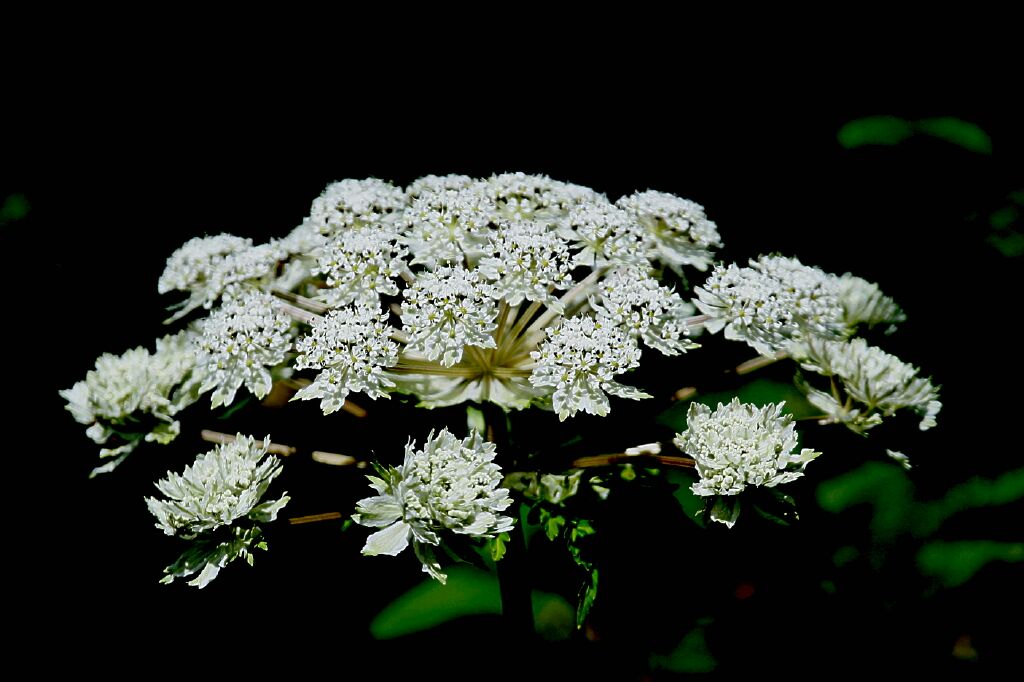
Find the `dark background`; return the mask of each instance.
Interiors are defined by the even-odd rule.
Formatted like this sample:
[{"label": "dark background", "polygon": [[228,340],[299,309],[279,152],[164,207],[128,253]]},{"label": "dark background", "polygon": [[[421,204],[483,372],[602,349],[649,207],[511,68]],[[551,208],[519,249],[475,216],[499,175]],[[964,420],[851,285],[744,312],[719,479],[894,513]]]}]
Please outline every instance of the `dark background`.
[{"label": "dark background", "polygon": [[[1008,327],[1021,307],[1020,262],[992,248],[989,215],[1006,205],[1008,193],[1024,187],[1021,112],[996,97],[853,97],[827,101],[813,82],[787,90],[738,84],[729,100],[694,92],[682,102],[654,87],[566,85],[592,95],[559,102],[518,82],[483,97],[456,97],[440,86],[385,101],[372,87],[330,104],[315,89],[288,95],[227,79],[202,90],[79,81],[46,105],[7,120],[1,197],[21,192],[32,206],[24,219],[2,226],[3,250],[16,275],[9,280],[7,340],[17,350],[15,380],[8,386],[7,479],[15,494],[7,524],[20,549],[7,557],[15,597],[28,602],[22,625],[31,643],[58,641],[67,655],[105,667],[124,666],[119,647],[163,657],[244,643],[253,654],[302,667],[322,662],[346,668],[370,650],[398,668],[409,661],[458,673],[511,653],[484,616],[398,643],[373,643],[366,626],[376,612],[420,577],[412,557],[360,559],[363,532],[328,524],[270,529],[271,549],[250,569],[232,565],[206,590],[155,584],[178,547],[153,528],[141,499],[168,468],[180,469],[202,446],[193,434],[212,421],[202,408],[185,413],[182,438],[166,450],[142,447],[115,474],[87,481],[95,450],[55,393],[83,377],[97,355],[153,343],[169,300],[156,295],[156,280],[169,253],[191,236],[228,232],[260,240],[285,234],[305,216],[311,201],[332,179],[375,176],[403,184],[427,173],[483,175],[510,170],[547,174],[617,196],[650,187],[702,202],[724,236],[726,261],[777,251],[838,273],[850,271],[877,282],[905,308],[910,319],[885,346],[944,386],[939,428],[907,443],[918,497],[931,499],[972,476],[994,477],[1019,463],[1019,339]],[[996,622],[1019,617],[1020,570],[997,562],[962,587],[941,590],[916,573],[914,540],[874,543],[869,512],[830,516],[815,505],[814,484],[854,468],[861,458],[858,439],[829,433],[814,443],[827,452],[796,491],[806,523],[784,531],[755,521],[732,532],[695,533],[672,499],[627,492],[603,514],[605,577],[593,616],[596,640],[542,646],[525,665],[531,675],[578,666],[595,674],[614,662],[636,676],[652,652],[666,653],[696,623],[707,624],[707,643],[722,672],[871,670],[883,665],[932,670],[994,668],[1010,658],[1020,627]],[[290,418],[260,410],[241,422],[282,442],[394,458],[408,435],[422,438],[429,425],[452,414],[378,413],[362,423],[345,415],[321,419],[305,404]],[[842,148],[836,133],[845,122],[871,114],[960,117],[983,128],[994,142],[990,156],[921,136],[894,147]],[[354,473],[291,463],[282,483],[294,496],[286,515],[348,509],[366,491]],[[1020,505],[968,514],[943,527],[944,536],[1020,540]],[[669,389],[712,378],[699,353],[680,359],[653,377],[666,408]],[[623,440],[620,428],[643,413],[616,402],[619,421],[581,420],[577,428],[597,439]],[[890,556],[841,572],[831,561],[837,547],[853,544]],[[535,582],[571,591],[571,570],[537,565]],[[952,653],[966,635],[978,659]],[[745,359],[743,349],[730,349],[722,361]],[[544,668],[537,653],[559,662]]]}]

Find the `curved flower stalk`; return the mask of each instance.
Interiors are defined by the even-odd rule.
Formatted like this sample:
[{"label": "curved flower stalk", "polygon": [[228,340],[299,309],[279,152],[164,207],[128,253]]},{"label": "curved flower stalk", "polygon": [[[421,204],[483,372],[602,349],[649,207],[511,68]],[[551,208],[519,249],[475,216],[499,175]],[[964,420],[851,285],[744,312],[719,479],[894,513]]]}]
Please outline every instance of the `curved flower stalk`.
[{"label": "curved flower stalk", "polygon": [[269,436],[261,442],[239,433],[235,440],[201,455],[180,474],[170,472],[155,485],[166,499],[146,498],[147,507],[157,519],[156,526],[166,534],[193,541],[192,547],[165,571],[164,583],[170,583],[176,578],[200,573],[187,584],[202,588],[215,578],[223,567],[238,558],[245,558],[251,565],[253,548],[266,549],[258,523],[272,522],[289,500],[286,494],[275,500],[260,502],[270,484],[283,471],[280,462],[272,456],[268,457]]},{"label": "curved flower stalk", "polygon": [[922,417],[919,428],[926,430],[936,425],[936,417],[941,408],[938,398],[939,389],[928,379],[917,376],[919,370],[859,338],[848,342],[840,342],[810,338],[793,346],[792,353],[804,369],[832,378],[831,392],[827,392],[813,388],[801,377],[797,383],[810,402],[827,414],[825,422],[842,423],[858,433],[864,432],[901,409],[911,409]]},{"label": "curved flower stalk", "polygon": [[180,432],[180,423],[174,418],[178,413],[199,398],[205,370],[197,364],[197,356],[193,347],[194,333],[189,330],[157,339],[155,352],[151,353],[141,346],[119,355],[104,354],[96,360],[95,369],[87,372],[86,379],[59,393],[68,402],[66,406],[77,422],[88,426],[86,433],[96,444],[104,445],[115,435],[122,445],[100,449],[100,458],[111,460],[93,470],[90,476],[112,471],[143,441],[167,444]]},{"label": "curved flower stalk", "polygon": [[731,527],[738,517],[739,507],[734,497],[750,486],[774,487],[801,477],[808,462],[821,454],[805,447],[796,452],[798,441],[792,415],[781,413],[785,403],[771,404],[761,407],[742,403],[735,397],[728,405],[719,404],[713,412],[705,405],[693,402],[689,408],[687,430],[677,435],[674,442],[680,450],[694,458],[700,480],[691,487],[696,495],[715,498],[710,517]]},{"label": "curved flower stalk", "polygon": [[413,440],[407,445],[403,464],[398,467],[379,468],[380,477],[369,476],[370,485],[379,495],[360,500],[353,518],[358,524],[380,529],[369,536],[362,551],[364,555],[397,555],[412,543],[414,552],[423,564],[423,571],[443,583],[447,580],[432,550],[442,542],[445,532],[477,538],[492,538],[513,528],[513,518],[499,514],[513,502],[507,489],[500,487],[502,477],[500,469],[494,462],[495,445],[485,441],[477,431],[461,440],[444,429],[435,436],[431,431],[422,449],[417,449]]}]

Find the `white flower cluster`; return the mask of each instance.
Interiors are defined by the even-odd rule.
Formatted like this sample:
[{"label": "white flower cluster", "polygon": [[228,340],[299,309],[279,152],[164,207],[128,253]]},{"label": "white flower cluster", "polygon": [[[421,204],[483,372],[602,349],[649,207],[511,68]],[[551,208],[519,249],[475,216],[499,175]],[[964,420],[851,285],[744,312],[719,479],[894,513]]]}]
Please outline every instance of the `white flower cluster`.
[{"label": "white flower cluster", "polygon": [[260,502],[270,484],[282,471],[281,463],[276,458],[266,456],[270,442],[268,437],[261,443],[251,437],[238,434],[233,442],[216,446],[213,450],[201,455],[180,474],[171,472],[155,486],[167,499],[146,498],[147,506],[158,522],[156,527],[168,535],[175,535],[189,540],[202,539],[190,552],[186,552],[178,562],[167,569],[166,582],[201,571],[200,575],[188,584],[204,587],[230,561],[243,556],[251,562],[250,550],[260,537],[257,527],[248,524],[223,538],[212,535],[214,531],[243,519],[253,522],[272,522],[290,499],[285,495],[273,501]]},{"label": "white flower cluster", "polygon": [[192,343],[193,333],[185,331],[157,340],[155,354],[140,346],[121,355],[104,354],[96,360],[95,369],[88,372],[85,379],[60,393],[76,421],[89,426],[86,433],[97,444],[106,444],[116,434],[122,443],[116,447],[100,449],[100,458],[111,460],[92,471],[91,476],[111,471],[127,457],[142,440],[166,444],[178,435],[181,426],[174,416],[198,399],[203,376]]},{"label": "white flower cluster", "polygon": [[166,293],[177,290],[190,292],[190,298],[180,304],[180,309],[169,321],[178,319],[200,307],[210,309],[229,288],[246,283],[268,280],[274,276],[278,262],[286,256],[286,252],[278,242],[254,246],[252,240],[225,234],[215,236],[191,239],[172,254],[158,283],[159,293]]},{"label": "white flower cluster", "polygon": [[[288,279],[297,301],[309,295],[316,307],[302,301],[317,344],[324,342],[317,316],[336,311],[333,324],[347,329],[340,344],[353,349],[356,336],[375,339],[376,350],[347,351],[358,369],[340,372],[338,359],[316,361],[305,350],[296,367],[324,370],[299,397],[320,397],[325,410],[334,411],[350,391],[368,391],[373,398],[390,389],[416,394],[426,407],[483,399],[513,409],[554,399],[563,418],[583,409],[604,415],[609,407],[607,392],[632,399],[644,395],[611,380],[612,376],[634,368],[639,357],[638,340],[668,355],[695,347],[687,340],[690,305],[647,273],[657,271],[652,262],[671,252],[670,264],[703,266],[703,259],[720,241],[698,205],[666,194],[644,192],[618,206],[591,189],[524,173],[508,173],[481,180],[459,175],[424,177],[403,191],[381,180],[348,180],[333,184],[316,200],[306,221],[287,240],[289,255],[294,244],[307,243],[313,251],[298,257],[316,260],[309,281],[300,285]],[[578,377],[573,385],[559,387],[548,364],[561,362],[540,346],[575,346]],[[640,282],[628,281],[623,266],[644,274]],[[372,333],[359,326],[368,314],[375,319]],[[372,311],[393,311],[401,325],[389,330],[391,316]],[[398,349],[382,341],[386,336],[398,342]],[[578,365],[600,357],[597,367]],[[371,382],[363,381],[370,367],[375,368]],[[593,337],[580,344],[581,329]],[[283,272],[291,272],[292,262],[285,262]],[[314,346],[300,339],[300,349]]]},{"label": "white flower cluster", "polygon": [[387,390],[396,386],[385,374],[384,368],[397,362],[398,345],[390,339],[391,329],[387,323],[388,316],[376,307],[362,305],[357,307],[333,310],[313,322],[311,333],[301,338],[297,345],[299,353],[294,366],[299,369],[312,368],[323,370],[310,385],[296,393],[295,399],[321,399],[321,407],[326,415],[341,408],[350,391],[360,391],[372,398],[388,397]]},{"label": "white flower cluster", "polygon": [[846,272],[840,279],[839,288],[839,299],[844,311],[844,321],[850,329],[864,323],[870,328],[882,324],[889,325],[889,331],[893,330],[896,324],[905,321],[905,314],[893,299],[883,294],[877,284],[870,282]]},{"label": "white flower cluster", "polygon": [[896,324],[904,319],[903,313],[893,300],[882,293],[877,285],[847,273],[841,277],[827,273],[818,268],[804,265],[797,259],[777,256],[762,256],[745,268],[734,264],[716,267],[703,286],[694,288],[698,296],[695,302],[700,311],[709,317],[704,326],[713,334],[723,329],[726,338],[746,342],[767,358],[786,351],[791,342],[810,337],[841,339],[851,334],[858,325]]},{"label": "white flower cluster", "polygon": [[742,269],[734,264],[716,267],[703,286],[695,288],[698,298],[695,302],[699,310],[710,317],[704,326],[713,334],[723,329],[726,339],[745,341],[763,355],[770,357],[786,349],[792,340],[809,336],[841,337],[846,332],[843,309],[839,300],[839,278],[814,267],[805,266],[796,259],[776,256],[763,256]]},{"label": "white flower cluster", "polygon": [[364,555],[397,555],[412,542],[414,551],[422,563],[424,571],[443,583],[446,579],[432,549],[442,542],[442,533],[447,532],[478,538],[490,538],[513,529],[513,518],[499,514],[512,503],[508,489],[500,487],[502,476],[500,468],[494,463],[495,445],[487,442],[476,431],[461,441],[445,429],[436,435],[432,431],[423,448],[417,449],[414,442],[407,444],[403,465],[380,470],[381,477],[367,477],[378,495],[360,500],[353,518],[358,524],[381,529],[369,536],[362,551]]},{"label": "white flower cluster", "polygon": [[406,196],[402,190],[384,181],[372,178],[362,180],[348,179],[333,183],[313,202],[308,220],[319,233],[331,236],[356,228],[376,227],[393,222],[405,206]]},{"label": "white flower cluster", "polygon": [[441,267],[434,271],[421,274],[414,285],[404,291],[405,300],[401,316],[403,327],[409,338],[407,350],[420,354],[430,361],[438,360],[443,367],[451,367],[462,359],[463,349],[468,346],[485,349],[497,347],[494,338],[496,307],[493,297],[493,288],[482,280],[480,272],[467,270],[461,266]]},{"label": "white flower cluster", "polygon": [[[735,397],[728,405],[719,404],[714,413],[705,405],[693,402],[688,411],[688,429],[677,435],[674,441],[679,449],[694,458],[700,480],[692,486],[693,493],[702,496],[731,496],[739,494],[748,486],[773,487],[800,477],[807,463],[821,454],[805,447],[796,453],[798,442],[791,414],[782,414],[784,403],[770,404],[763,407],[742,403]],[[739,509],[734,505],[716,505],[712,510],[712,518],[732,526]]]},{"label": "white flower cluster", "polygon": [[398,233],[394,231],[365,227],[342,232],[319,251],[317,268],[312,273],[324,275],[327,288],[322,290],[317,298],[330,307],[342,306],[352,303],[377,304],[381,295],[393,296],[400,292],[395,280],[405,269],[406,249],[398,243]]},{"label": "white flower cluster", "polygon": [[290,318],[276,311],[276,298],[260,290],[247,290],[237,295],[229,295],[219,308],[202,323],[202,335],[198,340],[206,375],[201,391],[213,390],[212,403],[214,407],[231,404],[237,391],[243,384],[260,399],[268,394],[272,386],[271,372],[267,369],[283,362],[286,353],[291,347]]},{"label": "white flower cluster", "polygon": [[570,273],[570,255],[568,246],[564,239],[542,222],[515,220],[502,223],[492,241],[493,255],[480,260],[479,271],[494,282],[494,296],[514,306],[525,300],[540,302],[560,310],[558,300],[551,295],[551,290],[563,290],[571,287],[574,281]]},{"label": "white flower cluster", "polygon": [[665,193],[649,190],[621,198],[616,204],[632,214],[642,227],[648,247],[665,263],[678,270],[685,264],[701,270],[706,270],[712,261],[712,249],[722,245],[715,223],[707,219],[704,209],[700,204]]},{"label": "white flower cluster", "polygon": [[591,305],[606,324],[628,330],[632,336],[642,339],[645,344],[667,355],[675,355],[698,346],[688,340],[691,332],[686,320],[694,314],[694,306],[647,274],[643,269],[634,267],[616,269],[602,283],[599,289],[601,304],[591,300]]},{"label": "white flower cluster", "polygon": [[603,416],[607,414],[610,408],[607,394],[632,399],[651,397],[635,388],[618,383],[614,377],[638,366],[641,352],[635,340],[623,329],[590,317],[573,317],[564,321],[560,328],[548,329],[546,342],[530,355],[538,364],[529,379],[534,386],[553,388],[552,400],[554,410],[562,421],[580,411]]},{"label": "white flower cluster", "polygon": [[918,369],[859,338],[846,342],[809,338],[792,347],[792,352],[803,368],[839,380],[847,399],[843,399],[834,383],[831,393],[815,389],[804,381],[797,383],[808,396],[809,401],[828,415],[827,421],[845,424],[855,431],[862,432],[874,426],[901,409],[910,409],[921,415],[920,429],[925,430],[934,426],[942,404],[938,401],[938,389],[928,379],[918,376]]}]

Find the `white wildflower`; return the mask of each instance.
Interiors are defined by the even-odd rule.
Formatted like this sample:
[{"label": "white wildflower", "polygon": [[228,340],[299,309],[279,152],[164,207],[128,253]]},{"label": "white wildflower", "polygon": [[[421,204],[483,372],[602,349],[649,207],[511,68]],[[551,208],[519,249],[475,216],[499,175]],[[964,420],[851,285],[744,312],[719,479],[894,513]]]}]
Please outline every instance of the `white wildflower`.
[{"label": "white wildflower", "polygon": [[[266,454],[270,443],[269,435],[262,443],[239,433],[233,442],[216,446],[213,450],[198,456],[192,465],[186,466],[182,475],[171,472],[155,486],[167,499],[146,498],[147,506],[158,522],[156,526],[166,534],[199,541],[166,571],[167,575],[161,582],[171,582],[175,578],[201,572],[190,584],[203,588],[230,561],[243,556],[252,562],[250,551],[255,545],[265,549],[265,544],[259,543],[259,529],[253,522],[272,522],[290,499],[285,495],[273,501],[260,502],[270,484],[282,471],[281,463],[274,457]],[[244,527],[236,527],[224,535],[213,535],[214,531],[243,519],[247,521]]]},{"label": "white wildflower", "polygon": [[480,182],[466,175],[450,174],[444,176],[430,175],[424,176],[412,182],[406,189],[406,194],[408,198],[413,200],[424,195],[440,193],[453,190],[462,190]]},{"label": "white wildflower", "polygon": [[113,470],[142,440],[166,444],[178,435],[181,427],[174,415],[198,399],[202,376],[191,341],[194,335],[190,332],[184,331],[158,340],[153,354],[140,346],[121,355],[105,354],[96,359],[95,369],[87,372],[86,379],[59,393],[69,403],[66,407],[78,422],[89,426],[86,433],[96,444],[106,444],[115,433],[127,443],[100,451],[100,457],[111,461],[93,470],[92,476]]},{"label": "white wildflower", "polygon": [[445,367],[450,367],[461,361],[464,347],[495,348],[494,336],[496,311],[491,286],[482,281],[479,273],[458,266],[438,268],[435,272],[421,273],[413,286],[405,290],[402,317],[403,329],[409,336],[408,350],[421,354],[431,361],[438,360]]},{"label": "white wildflower", "polygon": [[[694,458],[700,479],[691,489],[698,496],[730,496],[739,494],[748,486],[774,487],[802,476],[806,464],[821,453],[805,448],[795,453],[798,443],[792,415],[781,413],[784,403],[770,404],[763,407],[742,403],[736,397],[727,405],[719,404],[714,413],[705,405],[694,402],[689,408],[687,430],[677,435],[674,442],[683,452]],[[718,516],[713,508],[711,517],[732,526],[737,510],[729,516]],[[719,505],[719,511],[725,511],[729,505]]]},{"label": "white wildflower", "polygon": [[168,258],[166,267],[158,282],[158,291],[162,294],[177,290],[190,292],[190,298],[175,307],[181,307],[169,321],[178,319],[200,307],[211,308],[229,285],[266,276],[276,262],[278,253],[267,248],[253,247],[252,240],[226,234],[210,237],[194,238],[188,241]]},{"label": "white wildflower", "polygon": [[607,265],[649,265],[641,244],[642,230],[634,217],[618,207],[602,199],[570,207],[561,232],[571,243],[574,249],[579,249],[573,259],[573,267],[585,266],[595,268]]},{"label": "white wildflower", "polygon": [[230,294],[220,307],[202,322],[202,337],[198,341],[207,375],[201,390],[214,390],[211,401],[214,407],[231,404],[237,391],[243,384],[258,398],[266,397],[272,386],[272,377],[268,369],[282,362],[291,345],[290,331],[291,319],[276,310],[277,299],[262,291],[249,289],[236,296]]},{"label": "white wildflower", "polygon": [[546,176],[525,174],[521,172],[494,175],[486,181],[486,192],[494,202],[503,217],[516,220],[549,219],[563,215],[572,206],[597,199],[600,195],[589,188],[553,180]]},{"label": "white wildflower", "polygon": [[844,342],[813,338],[808,338],[792,347],[791,353],[804,368],[822,375],[839,379],[849,399],[858,403],[862,407],[855,408],[835,393],[829,394],[801,384],[811,402],[825,411],[831,421],[844,423],[854,430],[863,431],[879,423],[882,417],[888,417],[901,409],[911,409],[921,415],[920,429],[925,430],[937,424],[935,418],[941,407],[938,397],[938,389],[928,379],[917,376],[919,370],[861,339]]},{"label": "white wildflower", "polygon": [[321,407],[326,415],[341,408],[349,392],[361,392],[372,398],[388,397],[387,390],[396,386],[385,374],[385,368],[394,364],[398,357],[398,346],[390,337],[392,329],[388,323],[388,315],[377,307],[358,305],[353,308],[333,310],[314,321],[309,335],[300,338],[297,344],[299,355],[295,363],[297,369],[314,368],[322,370],[311,384],[296,393],[295,399],[321,399]]},{"label": "white wildflower", "polygon": [[550,290],[566,289],[573,285],[571,258],[566,242],[555,233],[547,230],[543,223],[519,220],[502,222],[492,241],[493,257],[482,258],[479,265],[479,271],[494,282],[494,296],[513,305],[519,305],[524,299],[541,302],[557,310],[561,307]]},{"label": "white wildflower", "polygon": [[620,198],[617,205],[633,215],[644,229],[649,249],[653,255],[677,270],[684,265],[689,265],[705,271],[712,262],[712,249],[721,247],[722,243],[715,223],[707,219],[704,208],[697,203],[666,193],[649,190]]},{"label": "white wildflower", "polygon": [[476,431],[462,441],[444,429],[435,436],[432,431],[422,449],[417,449],[414,441],[407,444],[403,465],[379,470],[381,477],[367,477],[378,495],[360,500],[353,518],[358,524],[381,529],[369,536],[362,551],[364,555],[397,555],[412,542],[414,551],[423,564],[423,570],[444,584],[447,576],[441,571],[432,549],[440,544],[445,531],[477,538],[490,538],[513,529],[513,518],[499,514],[512,504],[508,489],[500,487],[502,476],[499,466],[494,463],[495,445],[487,442]]},{"label": "white wildflower", "polygon": [[877,284],[869,282],[846,272],[839,280],[839,300],[844,312],[844,321],[848,327],[852,328],[865,323],[869,328],[881,324],[890,325],[889,330],[894,329],[895,324],[905,321],[906,316],[893,299],[883,294]]},{"label": "white wildflower", "polygon": [[534,386],[553,388],[553,408],[562,421],[580,411],[603,416],[607,414],[610,408],[607,394],[632,399],[651,397],[635,388],[620,384],[614,377],[638,366],[641,352],[635,340],[623,330],[590,317],[572,317],[564,321],[560,327],[547,330],[547,338],[538,351],[530,352],[537,365],[529,379]]},{"label": "white wildflower", "polygon": [[379,179],[370,178],[361,180],[348,179],[330,184],[312,204],[307,221],[321,234],[332,236],[345,230],[390,225],[405,206],[405,191]]},{"label": "white wildflower", "polygon": [[599,290],[601,303],[591,300],[591,306],[606,323],[626,329],[633,336],[642,339],[645,344],[667,355],[675,355],[698,346],[689,341],[690,329],[685,320],[694,313],[694,307],[669,288],[662,286],[641,268],[618,268],[602,281]]},{"label": "white wildflower", "polygon": [[703,286],[694,288],[698,298],[695,302],[698,309],[710,318],[704,325],[712,334],[723,329],[726,338],[746,342],[764,356],[770,357],[786,349],[792,340],[809,336],[840,337],[846,332],[843,309],[839,301],[839,279],[816,268],[802,265],[797,259],[774,256],[763,256],[749,263],[751,267],[717,266]]},{"label": "white wildflower", "polygon": [[355,302],[377,305],[381,295],[396,295],[400,292],[395,278],[401,275],[406,266],[404,260],[406,253],[405,247],[398,245],[398,232],[380,229],[363,229],[343,232],[319,252],[315,273],[324,275],[328,288],[321,291],[317,298],[330,307],[342,306]]},{"label": "white wildflower", "polygon": [[496,219],[496,208],[477,186],[456,191],[452,190],[425,193],[414,199],[402,218],[404,239],[414,256],[412,264],[426,264],[429,268],[439,263],[462,263],[466,260],[479,258],[488,245],[491,222]]},{"label": "white wildflower", "polygon": [[903,468],[903,469],[908,471],[912,469],[912,465],[908,456],[902,452],[886,449],[886,453],[892,460]]}]

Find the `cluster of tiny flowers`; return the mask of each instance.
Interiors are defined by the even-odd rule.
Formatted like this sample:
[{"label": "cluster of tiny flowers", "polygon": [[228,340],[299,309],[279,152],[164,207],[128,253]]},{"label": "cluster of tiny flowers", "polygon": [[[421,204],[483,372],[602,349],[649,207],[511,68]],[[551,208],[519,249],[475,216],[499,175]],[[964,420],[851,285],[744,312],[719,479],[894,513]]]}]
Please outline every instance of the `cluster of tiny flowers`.
[{"label": "cluster of tiny flowers", "polygon": [[486,250],[489,240],[490,226],[497,220],[497,209],[478,188],[468,186],[459,190],[449,189],[429,192],[425,186],[415,195],[410,206],[404,213],[404,239],[413,254],[412,265],[421,264],[431,266],[447,263],[460,263],[467,259],[477,258]]},{"label": "cluster of tiny flowers", "polygon": [[96,360],[95,369],[88,372],[85,379],[60,393],[76,421],[89,426],[86,433],[97,444],[106,444],[115,433],[125,442],[115,447],[101,449],[99,457],[111,460],[92,471],[92,476],[111,471],[126,458],[142,440],[167,444],[179,434],[180,424],[174,417],[183,409],[198,399],[202,373],[196,365],[196,354],[192,345],[193,334],[187,330],[158,340],[154,354],[139,346],[120,355],[104,354]]},{"label": "cluster of tiny flowers", "polygon": [[803,265],[797,259],[774,256],[762,256],[747,267],[740,268],[734,264],[716,267],[703,286],[695,288],[697,308],[709,318],[704,325],[712,334],[724,329],[725,338],[746,342],[764,356],[772,356],[788,347],[791,341],[808,336],[840,337],[845,333],[844,312],[839,299],[839,278],[817,268]]},{"label": "cluster of tiny flowers", "polygon": [[266,396],[272,387],[272,377],[268,368],[282,363],[286,353],[291,347],[291,319],[276,310],[276,298],[260,290],[246,290],[235,295],[230,293],[219,308],[202,322],[202,334],[198,341],[206,374],[202,391],[213,390],[212,403],[214,407],[231,404],[237,391],[242,385],[259,398]]},{"label": "cluster of tiny flowers", "polygon": [[[918,376],[918,369],[859,338],[846,342],[809,338],[792,348],[793,355],[805,369],[839,380],[849,400],[842,402],[836,392],[828,393],[812,388],[805,382],[799,382],[811,403],[824,411],[829,421],[843,423],[857,431],[869,429],[901,409],[910,409],[921,415],[920,429],[925,430],[934,426],[942,404],[938,401],[938,389],[928,379]],[[853,401],[860,405],[854,408]]]},{"label": "cluster of tiny flowers", "polygon": [[323,274],[327,287],[320,292],[318,299],[331,307],[346,305],[352,303],[377,304],[381,295],[396,295],[400,292],[395,279],[404,271],[407,252],[404,247],[397,243],[398,233],[381,229],[365,228],[341,233],[319,251],[318,264],[313,274]]},{"label": "cluster of tiny flowers", "polygon": [[267,457],[269,436],[262,443],[239,433],[233,442],[216,446],[213,450],[201,455],[180,474],[170,472],[155,485],[166,499],[146,498],[148,509],[157,519],[157,527],[166,534],[199,541],[166,571],[165,582],[201,571],[201,575],[189,584],[202,587],[215,577],[221,568],[234,559],[244,556],[251,561],[250,549],[259,538],[258,528],[250,527],[236,529],[225,537],[215,537],[212,533],[243,518],[255,523],[273,521],[290,499],[285,495],[273,501],[260,502],[270,484],[282,471],[281,463],[274,457]]},{"label": "cluster of tiny flowers", "polygon": [[384,181],[372,178],[362,180],[348,179],[333,183],[313,202],[308,220],[319,233],[330,236],[355,228],[376,227],[393,222],[405,206],[406,196],[404,191]]},{"label": "cluster of tiny flowers", "polygon": [[554,388],[551,402],[561,421],[580,411],[603,416],[608,413],[610,406],[607,394],[625,398],[635,399],[650,397],[636,388],[618,383],[614,377],[638,366],[641,352],[635,340],[623,330],[590,317],[571,317],[558,328],[547,330],[547,339],[538,350],[530,353],[537,365],[529,379],[534,386]]},{"label": "cluster of tiny flowers", "polygon": [[605,323],[628,330],[630,334],[640,339],[647,345],[667,355],[675,355],[698,346],[688,340],[690,328],[686,321],[694,314],[694,306],[667,287],[662,286],[641,268],[631,267],[615,270],[603,281],[599,289],[601,303],[592,300],[591,305]]},{"label": "cluster of tiny flowers", "polygon": [[882,324],[889,325],[889,331],[895,329],[895,325],[905,320],[905,314],[893,299],[883,294],[877,284],[847,273],[840,278],[839,289],[839,299],[844,311],[844,320],[847,326],[852,328],[862,324],[870,328]]},{"label": "cluster of tiny flowers", "polygon": [[332,311],[314,321],[310,333],[299,340],[297,347],[299,354],[295,363],[297,369],[313,368],[322,370],[314,381],[296,394],[295,399],[320,399],[324,413],[329,414],[341,408],[350,391],[361,391],[371,398],[388,397],[387,391],[395,385],[386,375],[384,368],[394,364],[398,356],[398,345],[390,339],[391,329],[387,322],[388,315],[375,306],[361,305]]},{"label": "cluster of tiny flowers", "polygon": [[559,304],[549,291],[553,289],[563,290],[571,287],[574,281],[570,273],[570,252],[566,242],[542,222],[515,220],[502,223],[492,241],[494,255],[480,260],[479,271],[494,282],[494,297],[506,300],[511,305],[519,305],[523,300],[536,301],[556,308]]},{"label": "cluster of tiny flowers", "polygon": [[407,349],[432,361],[438,360],[444,367],[450,367],[461,361],[464,347],[493,348],[497,345],[492,334],[496,327],[495,321],[496,309],[491,286],[482,281],[480,273],[458,266],[439,268],[433,272],[421,273],[414,285],[405,290],[401,317],[404,329],[409,339]]},{"label": "cluster of tiny flowers", "polygon": [[[427,407],[484,399],[512,409],[555,399],[564,418],[582,409],[602,414],[608,412],[607,392],[632,399],[644,395],[611,381],[611,376],[636,367],[637,339],[669,355],[689,349],[687,317],[693,309],[647,273],[658,271],[654,263],[670,252],[669,264],[704,266],[704,255],[720,241],[698,205],[666,194],[647,191],[617,205],[589,188],[522,173],[508,173],[481,180],[459,175],[423,177],[404,190],[376,179],[334,182],[314,202],[307,220],[282,242],[282,273],[270,284],[306,311],[297,318],[307,323],[332,310],[349,326],[357,308],[393,310],[402,325],[386,334],[399,343],[365,365],[353,354],[356,371],[338,371],[338,361],[318,362],[303,356],[296,367],[324,370],[300,396],[322,398],[325,411],[337,409],[349,391],[366,391],[375,398],[388,388],[416,394]],[[575,345],[575,339],[557,340],[588,325],[615,356],[582,373],[597,377],[555,390],[550,370],[531,361],[542,343]],[[624,266],[643,273],[642,283],[630,282],[628,292],[614,293],[629,275],[617,271]],[[370,365],[376,368],[373,382],[361,379]],[[384,339],[383,328],[370,336]]]},{"label": "cluster of tiny flowers", "polygon": [[[742,403],[736,397],[727,405],[719,404],[716,410],[695,402],[690,405],[687,430],[677,435],[674,441],[677,447],[694,459],[700,480],[691,487],[694,494],[702,496],[737,496],[748,486],[773,487],[800,477],[806,464],[821,453],[805,448],[795,453],[798,442],[791,414],[783,414],[784,403],[770,404],[763,407]],[[733,507],[733,515],[721,516],[712,511],[712,518],[732,526],[739,507]]]},{"label": "cluster of tiny flowers", "polygon": [[461,441],[445,429],[435,436],[432,431],[422,449],[417,449],[414,442],[407,444],[403,465],[380,471],[381,477],[369,476],[371,487],[379,494],[359,501],[353,519],[361,525],[382,529],[369,536],[362,551],[364,555],[397,555],[411,543],[426,572],[443,583],[446,579],[432,549],[442,542],[442,533],[449,532],[476,538],[490,538],[513,529],[513,518],[499,514],[513,502],[507,489],[500,487],[502,476],[500,468],[494,463],[495,445],[487,442],[476,431]]},{"label": "cluster of tiny flowers", "polygon": [[159,293],[166,293],[177,290],[189,292],[190,298],[180,304],[179,309],[170,321],[178,319],[200,307],[210,309],[230,287],[244,283],[267,280],[275,274],[277,263],[286,256],[286,251],[276,242],[253,247],[252,240],[225,234],[191,239],[172,254],[158,283]]},{"label": "cluster of tiny flowers", "polygon": [[715,223],[707,219],[704,208],[697,203],[666,193],[648,190],[621,198],[616,204],[633,215],[643,228],[649,250],[671,267],[678,269],[685,264],[705,271],[712,262],[712,249],[722,245]]}]

